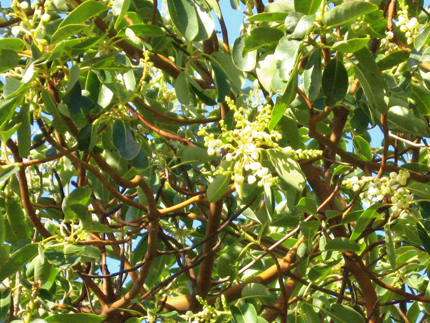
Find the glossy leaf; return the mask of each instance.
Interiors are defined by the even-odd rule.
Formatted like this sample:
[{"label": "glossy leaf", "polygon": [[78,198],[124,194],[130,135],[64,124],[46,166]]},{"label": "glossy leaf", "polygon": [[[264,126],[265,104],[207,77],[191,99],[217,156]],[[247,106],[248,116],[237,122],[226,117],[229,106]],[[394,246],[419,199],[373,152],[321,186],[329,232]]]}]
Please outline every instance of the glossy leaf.
[{"label": "glossy leaf", "polygon": [[304,198],[301,198],[297,206],[297,207],[300,211],[315,215],[317,211],[317,206],[314,200],[310,198],[306,197],[302,197]]},{"label": "glossy leaf", "polygon": [[0,50],[8,50],[15,51],[19,52],[20,51],[24,48],[25,44],[22,39],[16,38],[6,38],[6,37],[0,39]]},{"label": "glossy leaf", "polygon": [[429,91],[425,88],[415,83],[411,83],[412,90],[411,94],[411,98],[415,101],[415,104],[417,108],[421,115],[429,115],[430,113],[430,91]]},{"label": "glossy leaf", "polygon": [[185,0],[168,0],[167,3],[170,16],[174,24],[177,29],[188,41],[192,41],[199,33],[199,24],[197,14],[193,2]]},{"label": "glossy leaf", "polygon": [[[207,195],[208,200],[212,203],[216,202],[220,199],[221,199],[224,194],[228,188],[230,184],[231,176],[231,174],[220,174],[216,175],[213,181],[209,184],[206,195]],[[225,170],[227,170],[230,166],[230,162],[224,162],[219,165]]]},{"label": "glossy leaf", "polygon": [[337,102],[341,100],[345,97],[348,87],[348,77],[347,72],[343,64],[343,62],[337,59],[331,59],[327,64],[324,70],[322,78],[322,88],[323,92],[326,97],[325,104],[329,106],[334,106]]},{"label": "glossy leaf", "polygon": [[409,185],[408,184],[407,188],[410,192],[414,194],[423,198],[428,199],[430,200],[430,185],[429,185],[422,183],[413,183]]},{"label": "glossy leaf", "polygon": [[25,219],[25,215],[22,208],[22,204],[17,199],[13,198],[6,198],[5,204],[8,221],[12,230],[16,236],[20,240],[25,240],[29,239],[31,235],[31,231]]},{"label": "glossy leaf", "polygon": [[277,98],[272,114],[270,122],[268,126],[269,130],[273,130],[277,125],[283,116],[288,106],[293,100],[295,96],[295,91],[297,84],[297,75],[295,74],[288,80],[285,92],[281,97]]},{"label": "glossy leaf", "polygon": [[278,46],[276,48],[274,55],[275,59],[279,60],[278,66],[279,70],[279,74],[282,80],[288,81],[289,80],[295,65],[298,57],[298,53],[301,46],[300,42],[296,40],[291,40],[285,35],[280,41]]},{"label": "glossy leaf", "polygon": [[370,13],[379,9],[377,6],[369,2],[361,1],[349,1],[336,6],[324,14],[323,22],[325,26],[329,27],[333,27],[342,26],[353,22],[359,17]]},{"label": "glossy leaf", "polygon": [[139,152],[141,147],[135,140],[133,136],[129,126],[122,120],[116,120],[113,126],[113,143],[115,147],[123,158],[127,160],[133,159]]},{"label": "glossy leaf", "polygon": [[8,260],[0,266],[0,280],[2,281],[14,274],[23,266],[31,261],[38,253],[38,244],[28,244],[11,254]]},{"label": "glossy leaf", "polygon": [[73,12],[68,15],[61,23],[58,27],[60,29],[66,26],[73,25],[78,25],[83,23],[89,19],[102,12],[108,10],[108,7],[102,3],[90,0],[84,2],[73,10]]},{"label": "glossy leaf", "polygon": [[356,311],[351,307],[345,305],[339,304],[334,304],[332,305],[331,306],[329,313],[328,311],[329,316],[333,319],[335,323],[364,323],[366,322],[364,318],[360,313]]},{"label": "glossy leaf", "polygon": [[65,217],[65,220],[72,220],[76,218],[75,212],[71,209],[72,204],[73,205],[78,204],[86,206],[90,203],[91,195],[92,191],[90,187],[86,186],[88,187],[78,187],[71,193],[65,198],[62,204],[62,209],[64,213]]},{"label": "glossy leaf", "polygon": [[236,39],[233,45],[233,61],[237,68],[243,71],[250,71],[254,69],[256,65],[257,59],[257,50],[250,51],[244,55],[243,53],[245,48],[245,43],[246,35],[242,35]]},{"label": "glossy leaf", "polygon": [[392,106],[388,111],[389,129],[393,131],[397,131],[405,133],[414,134],[418,134],[422,136],[427,136],[428,132],[427,127],[425,123],[422,119],[416,117],[409,108],[398,106]]},{"label": "glossy leaf", "polygon": [[387,256],[391,266],[392,270],[396,270],[396,259],[395,248],[392,235],[391,229],[389,224],[388,224],[384,226],[385,240],[386,244]]},{"label": "glossy leaf", "polygon": [[359,251],[361,250],[359,245],[355,242],[351,242],[348,238],[335,238],[329,241],[328,241],[325,247],[325,251]]},{"label": "glossy leaf", "polygon": [[354,229],[352,235],[351,233],[350,240],[351,242],[357,240],[367,227],[368,225],[372,220],[373,219],[378,216],[377,209],[382,205],[377,203],[368,208],[364,211],[362,213],[357,221]]},{"label": "glossy leaf", "polygon": [[209,162],[216,160],[216,156],[214,155],[209,155],[207,154],[207,150],[199,147],[186,146],[181,149],[178,153],[178,157],[181,158],[181,163],[197,164]]},{"label": "glossy leaf", "polygon": [[253,305],[249,303],[248,303],[243,304],[238,306],[232,305],[231,304],[230,309],[233,316],[231,320],[235,323],[257,323],[257,313]]},{"label": "glossy leaf", "polygon": [[17,53],[15,51],[7,49],[0,49],[0,73],[3,73],[9,70],[14,68],[18,63],[19,61],[19,57]]},{"label": "glossy leaf", "polygon": [[275,149],[268,149],[267,152],[269,159],[271,162],[273,167],[276,171],[281,179],[290,187],[294,189],[299,191],[303,190],[305,183],[305,177],[300,167],[293,157],[289,154]]},{"label": "glossy leaf", "polygon": [[321,63],[322,56],[320,50],[315,50],[310,56],[308,63],[305,68],[303,75],[303,81],[305,93],[311,102],[316,99],[320,92],[322,83],[322,61]]},{"label": "glossy leaf", "polygon": [[353,138],[353,145],[355,150],[360,156],[364,161],[370,161],[373,159],[372,156],[372,152],[370,144],[364,139],[360,136],[356,135]]},{"label": "glossy leaf", "polygon": [[296,11],[306,14],[315,14],[318,10],[320,6],[321,2],[321,0],[294,0],[294,4],[295,10]]}]

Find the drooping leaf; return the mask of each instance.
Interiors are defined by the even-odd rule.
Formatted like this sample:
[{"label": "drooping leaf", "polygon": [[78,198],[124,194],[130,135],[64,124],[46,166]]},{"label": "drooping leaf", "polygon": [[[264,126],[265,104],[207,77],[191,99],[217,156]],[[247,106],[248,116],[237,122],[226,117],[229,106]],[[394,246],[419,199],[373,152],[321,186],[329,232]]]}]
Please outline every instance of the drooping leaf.
[{"label": "drooping leaf", "polygon": [[141,147],[135,140],[129,127],[123,120],[119,119],[114,122],[113,128],[113,143],[115,147],[123,158],[127,160],[132,160],[139,152]]},{"label": "drooping leaf", "polygon": [[334,106],[336,103],[344,98],[347,92],[348,86],[348,75],[342,61],[335,59],[331,59],[327,64],[324,70],[322,78],[322,88],[323,92],[326,97],[325,104],[329,106]]},{"label": "drooping leaf", "polygon": [[[213,181],[209,184],[206,195],[207,195],[208,200],[212,203],[216,202],[221,198],[228,188],[230,184],[231,176],[230,172],[229,174],[220,174],[216,175]],[[231,163],[226,161],[225,161],[221,163],[219,167],[222,167],[223,170],[227,170],[230,167]]]},{"label": "drooping leaf", "polygon": [[184,0],[168,0],[167,3],[170,16],[176,28],[188,41],[192,41],[199,33],[199,24],[196,10],[192,1]]},{"label": "drooping leaf", "polygon": [[353,232],[350,237],[350,241],[352,242],[359,238],[360,236],[367,227],[371,220],[379,214],[376,212],[379,207],[381,207],[381,204],[377,203],[376,203],[362,212],[362,213],[357,221],[355,226]]},{"label": "drooping leaf", "polygon": [[320,92],[322,83],[322,59],[321,50],[316,50],[310,55],[308,63],[305,68],[303,75],[303,80],[305,93],[311,102],[316,99]]},{"label": "drooping leaf", "polygon": [[392,234],[389,223],[384,226],[385,239],[387,254],[388,259],[390,263],[392,270],[396,270],[396,257]]},{"label": "drooping leaf", "polygon": [[237,68],[243,71],[250,71],[254,69],[256,65],[257,59],[257,50],[250,51],[244,55],[243,53],[245,46],[245,41],[246,35],[242,35],[236,39],[233,45],[232,55],[233,61]]},{"label": "drooping leaf", "polygon": [[353,145],[355,150],[360,156],[364,161],[371,161],[372,159],[372,153],[370,144],[363,138],[359,135],[355,135],[353,138]]},{"label": "drooping leaf", "polygon": [[25,240],[29,239],[31,235],[31,231],[28,225],[25,220],[25,216],[24,212],[22,208],[22,204],[15,198],[6,198],[5,204],[6,208],[7,217],[11,228],[16,236],[20,240]]},{"label": "drooping leaf", "polygon": [[420,114],[425,116],[430,114],[430,91],[429,91],[421,85],[419,85],[415,83],[411,83],[412,90],[411,94],[411,98],[415,101],[415,105],[420,113]]}]

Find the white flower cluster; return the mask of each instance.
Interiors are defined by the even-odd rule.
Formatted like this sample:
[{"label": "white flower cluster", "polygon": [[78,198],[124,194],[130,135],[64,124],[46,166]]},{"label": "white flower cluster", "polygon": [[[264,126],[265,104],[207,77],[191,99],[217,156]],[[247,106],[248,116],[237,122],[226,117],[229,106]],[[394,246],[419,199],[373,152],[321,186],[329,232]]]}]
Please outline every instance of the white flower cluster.
[{"label": "white flower cluster", "polygon": [[237,108],[231,100],[227,98],[227,102],[232,110],[234,110],[234,118],[236,122],[236,129],[229,131],[223,121],[220,121],[222,134],[216,138],[214,134],[209,134],[204,127],[199,130],[198,135],[204,135],[204,142],[209,155],[225,153],[225,160],[234,162],[234,168],[233,179],[240,195],[240,189],[245,181],[245,176],[248,183],[252,184],[258,181],[258,185],[262,186],[266,184],[271,185],[275,182],[276,178],[274,178],[267,167],[263,167],[261,163],[261,152],[267,148],[279,148],[279,146],[275,141],[279,140],[283,137],[279,132],[272,130],[269,134],[265,131],[270,120],[271,107],[267,105],[262,106],[254,121],[248,121],[251,110],[243,107]]},{"label": "white flower cluster", "polygon": [[225,296],[222,295],[216,299],[215,306],[209,305],[207,301],[202,299],[200,296],[195,296],[199,302],[203,307],[203,310],[197,313],[193,313],[192,311],[188,311],[181,317],[187,320],[187,322],[196,323],[204,322],[205,323],[216,323],[221,315],[225,315],[232,316],[228,306]]},{"label": "white flower cluster", "polygon": [[305,150],[299,149],[295,150],[291,148],[293,147],[286,147],[282,149],[286,152],[289,152],[294,154],[296,160],[308,159],[315,158],[321,156],[323,152],[322,150],[315,149],[311,149]]},{"label": "white flower cluster", "polygon": [[409,6],[402,3],[404,1],[399,1],[399,5],[402,10],[398,10],[398,20],[395,24],[400,27],[400,30],[405,33],[405,37],[407,38],[407,44],[411,44],[418,35],[418,31],[419,24],[417,20],[418,19],[414,17],[410,19],[409,20],[408,11]]},{"label": "white flower cluster", "polygon": [[395,51],[399,47],[393,42],[390,41],[394,38],[394,33],[391,31],[386,31],[386,37],[382,39],[381,40],[381,49],[385,50],[385,55],[387,55],[391,52]]},{"label": "white flower cluster", "polygon": [[[347,188],[357,191],[368,183],[370,183],[367,192],[367,199],[373,203],[381,200],[386,196],[392,196],[391,201],[400,209],[404,209],[409,208],[409,203],[413,201],[413,197],[408,190],[400,186],[406,185],[410,174],[407,170],[400,170],[399,173],[391,172],[389,177],[384,177],[380,179],[370,176],[359,178],[355,176],[344,180],[343,183]],[[396,187],[393,186],[397,183]]]}]

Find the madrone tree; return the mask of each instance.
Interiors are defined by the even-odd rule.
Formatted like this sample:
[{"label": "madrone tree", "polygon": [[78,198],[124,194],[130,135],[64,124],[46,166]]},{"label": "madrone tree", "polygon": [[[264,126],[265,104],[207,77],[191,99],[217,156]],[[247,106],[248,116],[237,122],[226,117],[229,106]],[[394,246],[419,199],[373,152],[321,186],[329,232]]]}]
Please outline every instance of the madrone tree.
[{"label": "madrone tree", "polygon": [[[430,14],[419,0],[336,0],[256,1],[222,0],[44,0],[31,2],[13,0],[10,8],[2,8],[0,48],[1,97],[0,106],[1,161],[0,184],[0,321],[5,322],[280,322],[427,322],[430,311],[430,182],[429,125],[430,105]],[[238,38],[229,40],[227,28],[232,19],[244,21]],[[222,15],[229,5],[238,10],[235,16]]]}]

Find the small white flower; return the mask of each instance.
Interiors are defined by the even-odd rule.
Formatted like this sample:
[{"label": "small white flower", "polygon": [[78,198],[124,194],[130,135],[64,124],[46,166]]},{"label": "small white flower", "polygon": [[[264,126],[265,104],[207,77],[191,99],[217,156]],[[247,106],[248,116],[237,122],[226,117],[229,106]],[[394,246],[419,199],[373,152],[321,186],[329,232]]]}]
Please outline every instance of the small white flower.
[{"label": "small white flower", "polygon": [[400,28],[401,31],[404,32],[408,30],[406,29],[408,29],[406,25],[402,25]]},{"label": "small white flower", "polygon": [[12,27],[11,32],[11,34],[15,36],[19,35],[20,31],[21,31],[21,27],[17,26],[13,26],[15,27]]},{"label": "small white flower", "polygon": [[261,163],[257,162],[255,162],[251,164],[250,163],[250,167],[253,171],[257,171],[262,168],[262,167]]},{"label": "small white flower", "polygon": [[208,155],[212,155],[215,154],[215,150],[212,148],[208,148],[207,151]]},{"label": "small white flower", "polygon": [[27,1],[24,1],[20,3],[21,8],[25,10],[28,9],[29,5]]},{"label": "small white flower", "polygon": [[226,155],[226,159],[227,161],[231,161],[233,159],[233,155],[231,153],[227,153]]},{"label": "small white flower", "polygon": [[386,35],[386,37],[388,40],[393,39],[394,35],[392,31],[390,31],[386,32],[387,37]]},{"label": "small white flower", "polygon": [[258,160],[259,158],[259,153],[256,151],[255,151],[251,153],[251,158],[255,160]]},{"label": "small white flower", "polygon": [[268,168],[264,167],[263,167],[257,171],[256,175],[260,177],[263,177],[267,175],[269,171]]},{"label": "small white flower", "polygon": [[235,177],[235,182],[239,184],[242,184],[244,181],[244,177],[241,175],[236,174]]},{"label": "small white flower", "polygon": [[255,183],[257,179],[256,178],[254,175],[249,175],[247,179],[248,183],[251,184]]},{"label": "small white flower", "polygon": [[45,22],[49,21],[51,17],[50,16],[50,15],[46,13],[42,15],[41,20]]}]

